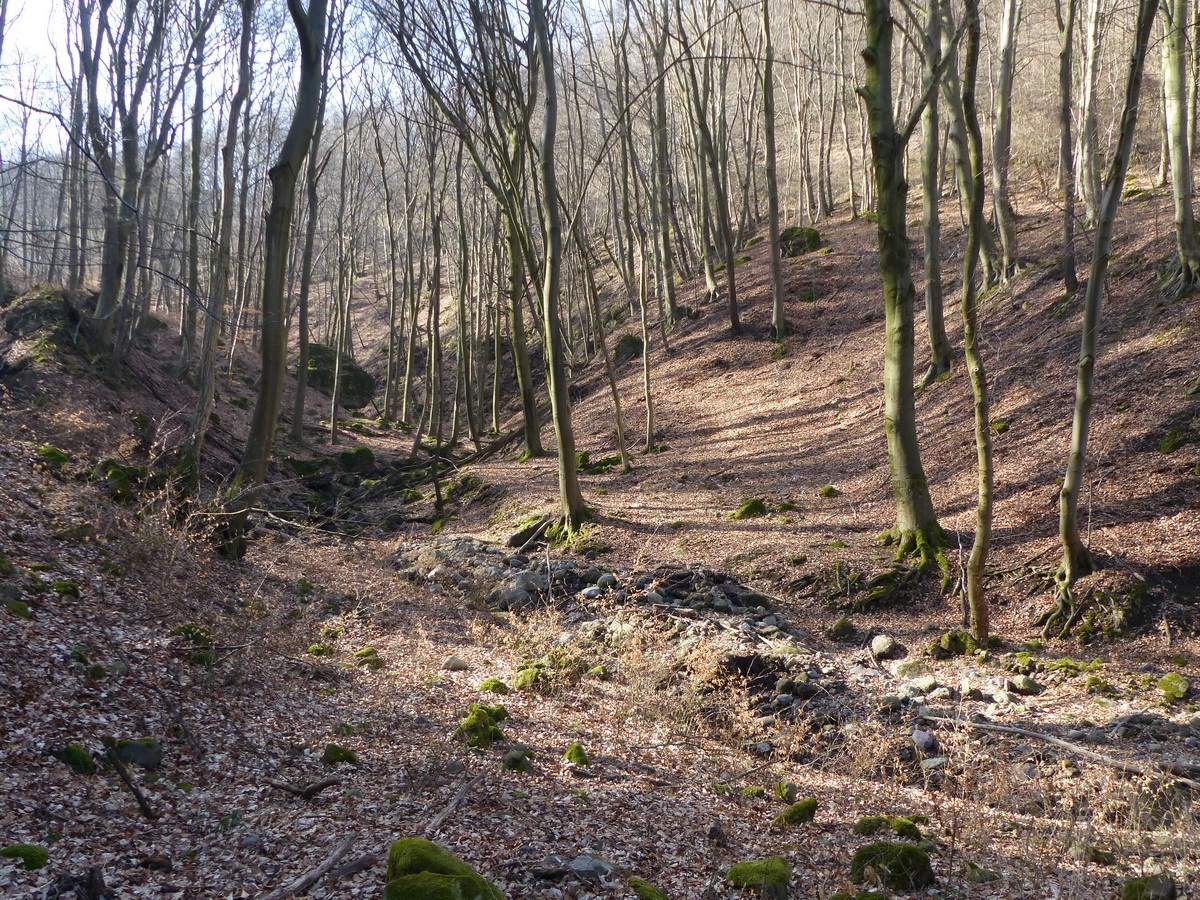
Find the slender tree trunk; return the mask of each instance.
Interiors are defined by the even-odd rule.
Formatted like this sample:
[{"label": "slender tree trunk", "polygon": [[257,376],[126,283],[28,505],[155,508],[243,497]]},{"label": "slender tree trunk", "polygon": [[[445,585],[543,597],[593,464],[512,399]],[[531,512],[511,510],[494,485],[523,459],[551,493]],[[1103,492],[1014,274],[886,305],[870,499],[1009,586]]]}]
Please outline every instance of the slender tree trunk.
[{"label": "slender tree trunk", "polygon": [[1068,599],[1077,579],[1092,571],[1092,559],[1080,536],[1078,520],[1078,506],[1086,458],[1088,435],[1094,395],[1094,374],[1103,295],[1111,245],[1113,227],[1127,173],[1135,134],[1142,79],[1157,0],[1140,0],[1139,9],[1117,146],[1106,177],[1096,230],[1090,271],[1084,301],[1084,316],[1069,460],[1060,497],[1060,535],[1063,547],[1063,558],[1057,576],[1061,596]]},{"label": "slender tree trunk", "polygon": [[[184,299],[181,315],[181,343],[180,354],[175,367],[175,378],[181,378],[191,370],[191,356],[196,342],[197,310],[200,293],[200,257],[199,240],[202,166],[204,99],[204,40],[201,36],[197,46],[197,62],[194,74],[194,92],[191,121],[189,189],[187,200],[188,257],[187,295]],[[193,0],[194,17],[199,21],[201,12],[199,0]]]},{"label": "slender tree trunk", "polygon": [[1078,289],[1077,267],[1074,244],[1075,207],[1076,199],[1076,180],[1072,125],[1074,27],[1078,0],[1066,0],[1065,15],[1062,0],[1056,0],[1056,12],[1058,16],[1060,41],[1059,60],[1059,117],[1060,135],[1059,158],[1059,181],[1064,194],[1063,217],[1063,260],[1062,264],[1064,284],[1068,293],[1074,294]]},{"label": "slender tree trunk", "polygon": [[1000,32],[1000,68],[996,87],[995,130],[992,149],[993,191],[997,223],[1003,250],[1003,273],[1006,278],[1015,274],[1017,266],[1017,231],[1008,182],[1011,148],[1012,110],[1011,98],[1016,59],[1016,39],[1020,16],[1020,0],[1004,0]]},{"label": "slender tree trunk", "polygon": [[966,570],[967,619],[972,635],[981,646],[986,646],[989,636],[989,606],[984,587],[985,566],[990,546],[993,512],[993,460],[987,379],[980,347],[975,276],[980,234],[984,226],[983,206],[984,184],[983,142],[976,103],[976,88],[980,39],[978,0],[966,0],[967,46],[964,61],[963,102],[967,125],[972,176],[968,201],[968,236],[964,259],[962,310],[964,329],[964,356],[972,388],[978,477],[978,494],[976,516],[976,532]]},{"label": "slender tree trunk", "polygon": [[774,50],[771,36],[769,0],[761,0],[761,24],[764,40],[762,78],[764,138],[766,155],[765,162],[765,176],[768,207],[768,238],[770,250],[770,264],[772,299],[772,316],[771,335],[774,340],[782,341],[788,330],[784,307],[784,291],[780,244],[780,216],[776,167],[774,64]]},{"label": "slender tree trunk", "polygon": [[1189,145],[1186,78],[1187,68],[1187,29],[1190,24],[1188,0],[1170,0],[1163,5],[1164,36],[1163,58],[1164,117],[1169,155],[1180,273],[1180,287],[1186,289],[1193,287],[1200,278],[1200,249],[1197,245],[1196,229],[1192,203],[1193,187],[1191,155]]},{"label": "slender tree trunk", "polygon": [[[931,384],[940,376],[950,370],[953,355],[945,327],[941,259],[939,205],[940,195],[938,172],[939,166],[939,136],[938,94],[935,90],[927,103],[922,118],[922,222],[925,263],[925,311],[930,349],[930,365],[921,383],[922,388]],[[931,80],[936,77],[941,58],[940,46],[941,16],[939,0],[929,0],[925,37],[925,77]]]}]

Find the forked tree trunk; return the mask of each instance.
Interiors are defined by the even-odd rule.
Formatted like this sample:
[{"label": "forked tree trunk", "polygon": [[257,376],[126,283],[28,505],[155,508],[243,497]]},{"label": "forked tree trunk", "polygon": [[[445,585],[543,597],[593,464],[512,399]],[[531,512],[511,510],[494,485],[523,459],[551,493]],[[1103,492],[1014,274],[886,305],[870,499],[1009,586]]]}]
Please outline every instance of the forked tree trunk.
[{"label": "forked tree trunk", "polygon": [[240,557],[245,551],[244,534],[246,519],[266,475],[280,409],[285,375],[287,342],[284,291],[296,184],[309,148],[317,116],[321,90],[323,45],[327,0],[311,0],[307,13],[299,0],[288,0],[288,7],[299,38],[301,61],[296,107],[277,160],[268,173],[272,189],[265,227],[262,300],[262,363],[258,395],[242,460],[231,490],[231,513],[226,534],[226,552]]}]

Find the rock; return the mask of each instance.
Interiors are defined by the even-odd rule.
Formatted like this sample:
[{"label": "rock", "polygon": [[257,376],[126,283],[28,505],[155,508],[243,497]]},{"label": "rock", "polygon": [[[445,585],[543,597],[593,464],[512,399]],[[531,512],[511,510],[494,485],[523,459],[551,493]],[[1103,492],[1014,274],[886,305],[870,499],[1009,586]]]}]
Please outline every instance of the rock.
[{"label": "rock", "polygon": [[914,891],[932,886],[935,880],[929,856],[925,851],[911,844],[884,841],[872,843],[861,848],[852,856],[850,876],[853,881],[861,883],[867,879],[868,870],[872,871],[882,885],[895,891]]},{"label": "rock", "polygon": [[51,755],[68,766],[79,775],[88,776],[94,775],[96,771],[96,764],[92,754],[81,745],[76,743],[68,745],[52,752]]},{"label": "rock", "polygon": [[667,900],[667,895],[654,885],[644,879],[634,876],[629,879],[628,885],[630,889],[639,900]]},{"label": "rock", "polygon": [[894,638],[887,634],[879,634],[872,639],[870,647],[873,658],[877,660],[892,659],[897,650],[897,644]]},{"label": "rock", "polygon": [[[339,398],[342,406],[347,409],[359,409],[370,403],[374,396],[376,385],[375,378],[355,363],[349,356],[342,354],[338,375],[340,384]],[[327,393],[333,389],[337,355],[331,346],[315,342],[309,342],[308,385]]]},{"label": "rock", "polygon": [[593,585],[586,588],[580,592],[580,596],[582,599],[591,600],[598,599],[602,594],[602,590],[597,586]]},{"label": "rock", "polygon": [[585,880],[592,881],[597,881],[615,871],[613,864],[599,857],[589,854],[582,854],[566,861],[566,867],[575,875]]},{"label": "rock", "polygon": [[352,765],[357,765],[359,761],[357,753],[353,750],[331,742],[332,743],[328,743],[322,756],[322,762],[326,765],[335,765],[339,763],[348,763]]},{"label": "rock", "polygon": [[913,680],[912,685],[920,694],[927,695],[939,686],[936,677],[932,675],[925,675]]},{"label": "rock", "polygon": [[517,746],[504,754],[501,760],[501,766],[505,769],[522,773],[529,773],[533,772],[532,752],[528,747]]},{"label": "rock", "polygon": [[841,641],[847,640],[853,637],[857,632],[856,626],[848,618],[840,618],[826,631],[826,635],[830,640]]},{"label": "rock", "polygon": [[532,593],[540,592],[545,590],[547,586],[547,580],[541,575],[531,571],[521,571],[507,581],[507,586],[513,589],[526,591]]},{"label": "rock", "polygon": [[115,746],[115,755],[123,762],[137,765],[149,771],[153,771],[161,766],[164,758],[164,752],[161,744],[158,740],[150,738],[135,740],[122,740],[117,742]]},{"label": "rock", "polygon": [[753,753],[758,756],[769,756],[773,751],[773,746],[768,742],[765,741],[761,742],[757,742],[751,745],[750,750]]},{"label": "rock", "polygon": [[40,870],[46,866],[49,858],[49,852],[41,846],[31,844],[19,843],[6,846],[0,850],[0,857],[18,860],[24,869],[30,871]]},{"label": "rock", "polygon": [[917,750],[925,754],[936,752],[938,746],[938,742],[933,734],[923,729],[914,729],[912,736],[913,742]]},{"label": "rock", "polygon": [[1033,696],[1041,693],[1045,688],[1028,675],[1017,675],[1008,682],[1008,689],[1022,696]]},{"label": "rock", "polygon": [[790,805],[774,819],[773,824],[778,827],[791,826],[807,823],[812,821],[818,808],[819,804],[816,798],[809,797],[794,803]]},{"label": "rock", "polygon": [[924,771],[934,771],[945,767],[947,760],[945,757],[932,757],[927,759],[922,760],[920,765]]},{"label": "rock", "polygon": [[792,872],[787,862],[779,855],[767,859],[742,861],[733,865],[726,874],[726,880],[735,887],[755,889],[765,900],[786,900],[788,887]]},{"label": "rock", "polygon": [[1175,900],[1177,893],[1177,888],[1173,879],[1168,875],[1160,873],[1153,875],[1145,876],[1128,880],[1123,884],[1121,896],[1123,900]]},{"label": "rock", "polygon": [[786,258],[794,257],[820,248],[821,240],[820,235],[817,229],[803,226],[789,226],[780,232],[779,242],[781,255]]},{"label": "rock", "polygon": [[1164,676],[1158,683],[1158,687],[1167,703],[1172,703],[1182,699],[1190,689],[1190,685],[1188,679],[1177,673],[1171,673]]},{"label": "rock", "polygon": [[504,895],[493,885],[462,860],[438,845],[419,837],[407,837],[394,842],[389,853],[384,900],[451,900],[451,898],[470,897],[482,900],[505,900]]},{"label": "rock", "polygon": [[924,664],[918,659],[906,659],[894,663],[888,668],[893,676],[898,679],[917,677],[923,673],[925,669]]},{"label": "rock", "polygon": [[569,745],[564,754],[564,760],[574,765],[581,766],[591,766],[590,758],[581,744],[577,742],[574,742]]},{"label": "rock", "polygon": [[456,672],[460,672],[469,670],[469,665],[463,660],[457,656],[451,655],[442,663],[442,669],[446,671]]},{"label": "rock", "polygon": [[979,866],[969,861],[964,861],[965,873],[965,879],[968,883],[977,884],[986,884],[996,882],[1002,877],[997,873],[993,871]]},{"label": "rock", "polygon": [[515,611],[529,606],[535,603],[534,597],[526,590],[508,587],[497,587],[488,598],[498,609],[506,611]]}]

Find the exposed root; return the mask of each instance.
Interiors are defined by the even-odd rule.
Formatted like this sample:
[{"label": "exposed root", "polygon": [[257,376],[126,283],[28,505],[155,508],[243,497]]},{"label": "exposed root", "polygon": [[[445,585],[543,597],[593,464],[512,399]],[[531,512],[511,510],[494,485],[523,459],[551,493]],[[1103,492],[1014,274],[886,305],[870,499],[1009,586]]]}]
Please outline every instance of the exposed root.
[{"label": "exposed root", "polygon": [[942,574],[942,592],[947,591],[951,578],[951,566],[945,551],[949,545],[949,538],[938,522],[934,521],[918,529],[910,530],[902,530],[897,526],[879,535],[879,540],[885,545],[895,545],[896,549],[894,560],[898,565],[910,557],[919,557],[917,571],[924,574],[935,568]]}]

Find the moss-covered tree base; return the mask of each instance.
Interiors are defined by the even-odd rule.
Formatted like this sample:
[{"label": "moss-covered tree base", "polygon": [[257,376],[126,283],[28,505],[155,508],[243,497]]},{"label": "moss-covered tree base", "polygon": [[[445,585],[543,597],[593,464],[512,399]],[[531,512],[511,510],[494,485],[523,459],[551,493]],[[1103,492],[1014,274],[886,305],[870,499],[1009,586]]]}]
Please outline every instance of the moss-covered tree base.
[{"label": "moss-covered tree base", "polygon": [[898,525],[880,534],[878,539],[886,546],[896,546],[894,561],[899,563],[911,557],[918,560],[918,569],[922,572],[929,572],[935,568],[943,574],[943,589],[947,586],[951,567],[945,551],[950,545],[949,536],[936,520],[916,529],[905,529]]}]

